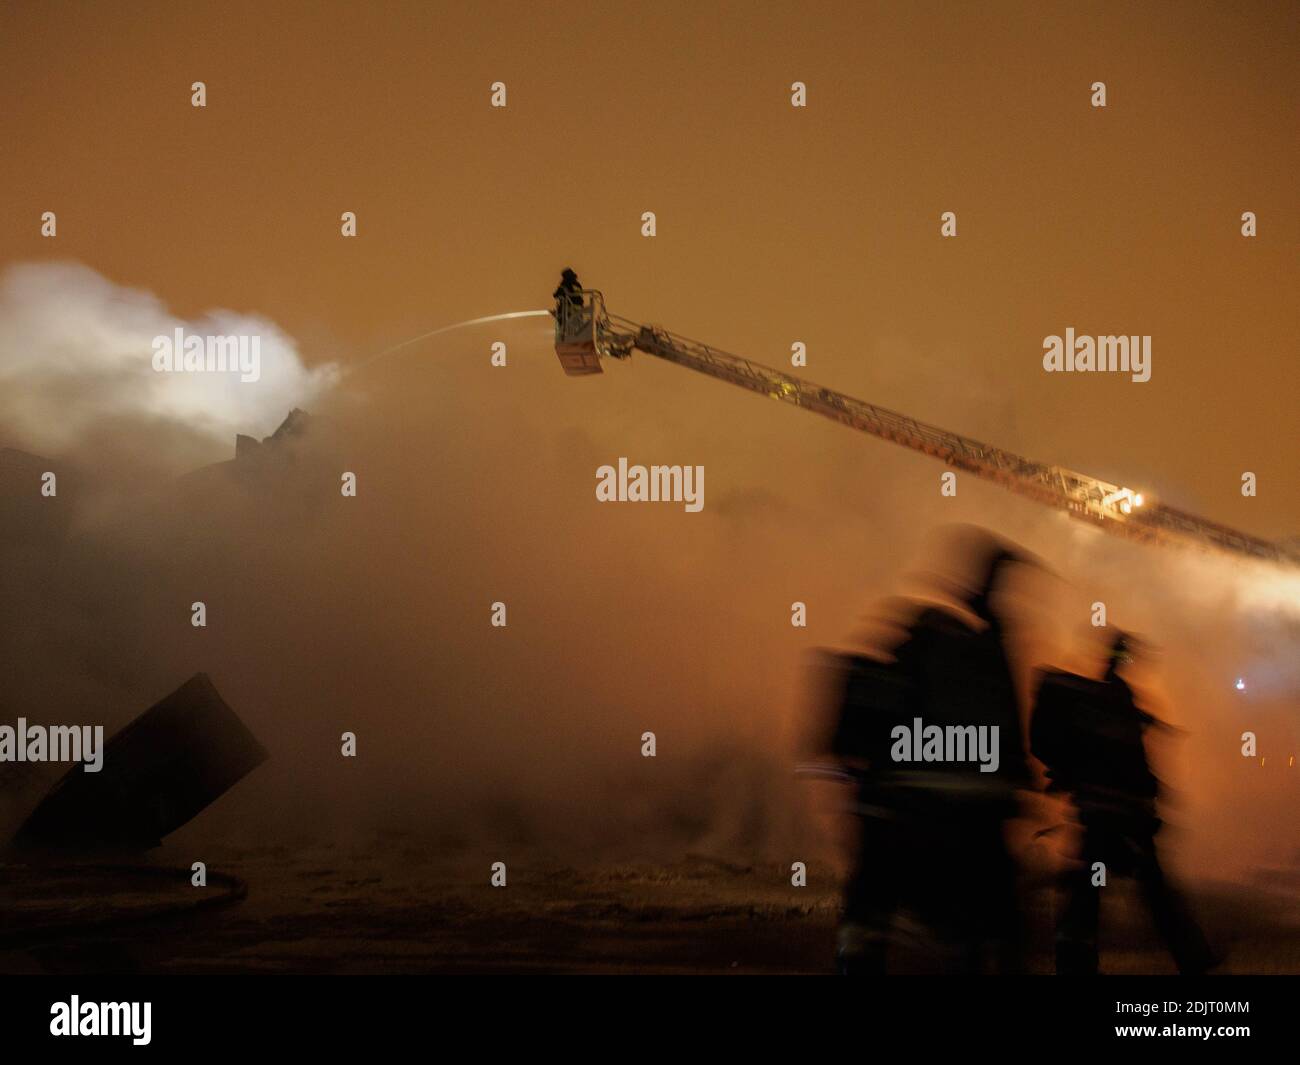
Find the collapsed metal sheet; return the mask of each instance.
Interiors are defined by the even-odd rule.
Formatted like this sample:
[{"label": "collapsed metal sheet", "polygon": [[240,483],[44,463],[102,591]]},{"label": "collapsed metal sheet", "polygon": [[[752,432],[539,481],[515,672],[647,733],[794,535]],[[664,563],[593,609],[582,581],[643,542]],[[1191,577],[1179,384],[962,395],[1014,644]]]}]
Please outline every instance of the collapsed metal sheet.
[{"label": "collapsed metal sheet", "polygon": [[185,824],[267,758],[268,753],[221,697],[207,675],[200,672],[115,734],[105,746],[101,771],[85,773],[81,765],[74,766],[35,809],[15,836],[15,845],[31,847],[120,848],[144,849],[159,845],[163,837]]}]

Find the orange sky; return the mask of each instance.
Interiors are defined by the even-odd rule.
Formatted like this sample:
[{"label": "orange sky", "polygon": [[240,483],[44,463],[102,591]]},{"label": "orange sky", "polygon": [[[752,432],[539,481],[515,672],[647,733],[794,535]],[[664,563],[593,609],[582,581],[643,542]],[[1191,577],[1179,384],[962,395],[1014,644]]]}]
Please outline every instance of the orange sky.
[{"label": "orange sky", "polygon": [[[1300,534],[1300,493],[1296,493],[1297,87],[1298,22],[1293,4],[653,4],[493,4],[135,4],[127,6],[12,3],[0,10],[0,262],[80,260],[118,283],[151,289],[181,316],[220,306],[265,314],[299,340],[307,362],[355,359],[412,334],[476,315],[544,306],[563,264],[606,291],[613,310],[776,364],[796,338],[810,345],[809,378],[1047,461],[1157,490],[1168,500],[1267,537]],[[1042,338],[1072,326],[1082,333],[1152,334],[1153,380],[1043,374]],[[707,412],[718,387],[683,379],[681,410]],[[358,212],[360,237],[346,241],[337,232],[342,210]],[[939,238],[941,211],[958,212],[959,238]],[[789,107],[789,84],[808,83],[808,109]],[[490,83],[507,83],[509,108],[488,107]],[[58,212],[57,240],[38,235],[43,210]],[[189,84],[206,80],[210,106],[191,108]],[[1238,235],[1242,210],[1258,213],[1259,237]],[[1259,474],[1259,498],[1240,497],[1239,475]],[[1089,107],[1089,85],[1107,82],[1109,107]],[[660,235],[641,238],[639,216],[655,210]],[[741,431],[772,415],[751,399]]]}]

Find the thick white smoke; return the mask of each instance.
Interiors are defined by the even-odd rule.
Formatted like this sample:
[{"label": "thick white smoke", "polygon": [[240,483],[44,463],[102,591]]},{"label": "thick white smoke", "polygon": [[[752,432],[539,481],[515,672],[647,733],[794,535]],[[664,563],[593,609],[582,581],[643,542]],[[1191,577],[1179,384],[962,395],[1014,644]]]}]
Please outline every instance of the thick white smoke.
[{"label": "thick white smoke", "polygon": [[[268,319],[217,308],[190,322],[176,316],[152,293],[115,284],[85,265],[68,262],[13,265],[0,278],[0,418],[13,445],[42,454],[62,454],[97,429],[145,422],[160,430],[183,426],[187,433],[219,444],[224,458],[236,432],[259,436],[272,432],[292,407],[306,405],[336,377],[333,366],[305,367],[293,340]],[[159,373],[153,368],[153,338],[173,335],[179,327],[187,335],[255,336],[260,338],[260,379],[243,382],[237,372]]]}]

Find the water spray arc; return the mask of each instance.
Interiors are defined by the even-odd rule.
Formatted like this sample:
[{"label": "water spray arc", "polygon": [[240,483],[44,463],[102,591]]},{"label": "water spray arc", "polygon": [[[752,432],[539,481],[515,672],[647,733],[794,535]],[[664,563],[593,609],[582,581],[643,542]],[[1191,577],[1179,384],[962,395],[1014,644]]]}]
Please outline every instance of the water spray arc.
[{"label": "water spray arc", "polygon": [[403,341],[367,358],[351,369],[352,374],[370,365],[376,361],[409,346],[432,337],[471,326],[501,321],[537,317],[551,317],[551,312],[547,310],[529,310],[512,312],[480,317],[438,328]]}]

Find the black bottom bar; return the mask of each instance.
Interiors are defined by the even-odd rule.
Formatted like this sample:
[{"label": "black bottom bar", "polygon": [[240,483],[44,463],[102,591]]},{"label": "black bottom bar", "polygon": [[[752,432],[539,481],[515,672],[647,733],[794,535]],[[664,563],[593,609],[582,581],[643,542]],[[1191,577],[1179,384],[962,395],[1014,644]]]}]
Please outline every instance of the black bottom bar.
[{"label": "black bottom bar", "polygon": [[[328,1051],[334,1061],[348,1051],[421,1046],[434,1051],[493,1055],[520,1049],[600,1053],[603,1058],[657,1054],[695,1058],[712,1047],[729,1053],[750,1045],[765,1052],[802,1048],[809,1058],[846,1053],[949,1047],[980,1051],[1023,1050],[1051,1054],[1132,1044],[1134,1053],[1179,1057],[1199,1046],[1221,1053],[1284,1048],[1292,1039],[1298,978],[1249,976],[1187,980],[1174,977],[1123,977],[1077,980],[1037,977],[990,979],[901,977],[863,981],[780,977],[752,979],[633,977],[523,979],[504,977],[201,977],[32,977],[4,981],[0,999],[3,1050],[45,1051],[70,1047],[96,1053],[113,1045],[136,1052],[201,1050],[205,1061],[214,1053],[269,1050]],[[136,1003],[138,1023],[148,1002],[148,1045],[136,1045],[131,1035],[85,1035],[95,1024],[113,1027],[100,1003]],[[67,1029],[76,995],[78,1034],[53,1035],[51,1025]],[[126,1010],[118,1010],[119,1028],[129,1028]]]}]

